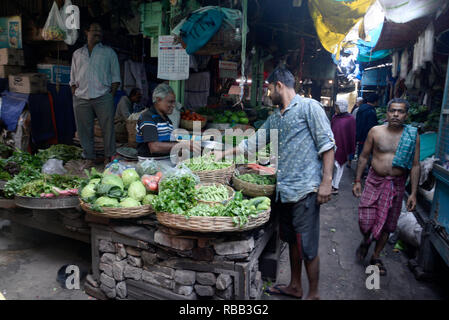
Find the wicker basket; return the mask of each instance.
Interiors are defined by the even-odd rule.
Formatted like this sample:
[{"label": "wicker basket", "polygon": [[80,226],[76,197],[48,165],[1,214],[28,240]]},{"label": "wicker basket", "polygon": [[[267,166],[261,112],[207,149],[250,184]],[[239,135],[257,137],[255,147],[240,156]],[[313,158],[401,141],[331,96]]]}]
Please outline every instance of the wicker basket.
[{"label": "wicker basket", "polygon": [[[198,200],[199,203],[202,203],[207,204],[213,206],[221,204],[226,203],[233,199],[235,193],[234,189],[227,185],[223,185],[227,188],[229,196],[228,199],[227,199],[222,202],[212,201]],[[217,185],[218,186],[222,185],[223,184],[215,183],[201,183],[196,186],[197,189],[203,186]]]},{"label": "wicker basket", "polygon": [[137,146],[136,137],[136,128],[137,120],[127,120],[126,122],[126,126],[128,134],[128,146],[134,148],[138,147]]},{"label": "wicker basket", "polygon": [[199,177],[201,183],[219,183],[227,185],[230,183],[233,174],[235,169],[235,164],[232,164],[230,167],[222,169],[206,171],[193,171],[193,173]]},{"label": "wicker basket", "polygon": [[172,228],[190,231],[199,232],[233,232],[244,231],[256,228],[269,221],[271,209],[261,213],[255,218],[250,218],[248,223],[241,227],[235,225],[231,217],[211,217],[195,216],[187,218],[184,215],[174,214],[163,212],[157,212],[156,215],[159,222],[163,225]]},{"label": "wicker basket", "polygon": [[155,212],[150,205],[145,205],[137,207],[121,208],[114,208],[104,207],[102,208],[103,212],[99,212],[91,209],[91,206],[80,199],[80,204],[82,209],[86,212],[93,215],[102,217],[106,218],[119,219],[136,218],[148,215]]},{"label": "wicker basket", "polygon": [[201,128],[202,130],[205,126],[207,122],[207,120],[205,121],[197,121],[181,119],[180,122],[180,127],[190,131],[193,131],[194,127],[194,122],[200,122],[201,124]]},{"label": "wicker basket", "polygon": [[237,174],[243,171],[246,173],[256,173],[252,170],[249,170],[245,167],[237,169],[234,173],[232,177],[232,185],[237,191],[241,191],[245,195],[250,197],[267,196],[267,197],[272,196],[275,192],[276,185],[260,185],[252,183],[247,182],[243,180],[239,179]]}]

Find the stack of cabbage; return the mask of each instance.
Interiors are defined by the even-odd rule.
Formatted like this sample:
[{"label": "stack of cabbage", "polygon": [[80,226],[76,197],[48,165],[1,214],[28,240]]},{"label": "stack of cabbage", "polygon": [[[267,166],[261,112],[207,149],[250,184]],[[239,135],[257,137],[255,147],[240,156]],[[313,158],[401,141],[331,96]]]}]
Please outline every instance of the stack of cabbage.
[{"label": "stack of cabbage", "polygon": [[141,178],[134,168],[124,170],[120,176],[118,175],[105,173],[101,174],[92,168],[90,173],[88,173],[88,179],[84,181],[80,189],[80,196],[83,201],[90,204],[93,210],[101,211],[101,207],[110,207],[119,208],[136,207],[149,204],[155,195],[148,192],[141,180]]}]

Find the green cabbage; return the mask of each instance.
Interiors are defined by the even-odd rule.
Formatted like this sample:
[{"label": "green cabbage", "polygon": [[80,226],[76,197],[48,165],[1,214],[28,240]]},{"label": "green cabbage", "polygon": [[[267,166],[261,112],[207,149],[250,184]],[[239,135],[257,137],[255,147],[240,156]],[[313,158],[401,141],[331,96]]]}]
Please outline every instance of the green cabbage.
[{"label": "green cabbage", "polygon": [[100,178],[96,178],[91,180],[90,179],[89,184],[96,185],[100,183],[101,181],[101,179]]},{"label": "green cabbage", "polygon": [[132,182],[140,180],[140,178],[138,174],[135,169],[131,168],[123,171],[122,175],[122,179],[125,187],[129,187],[129,186]]},{"label": "green cabbage", "polygon": [[140,202],[132,198],[129,197],[124,199],[120,202],[120,206],[123,207],[137,207],[141,205]]},{"label": "green cabbage", "polygon": [[142,204],[145,205],[151,204],[151,201],[157,196],[153,194],[147,194],[142,201]]},{"label": "green cabbage", "polygon": [[91,197],[95,196],[96,192],[95,191],[95,185],[93,184],[88,184],[83,188],[81,192],[81,196],[83,199],[87,199]]},{"label": "green cabbage", "polygon": [[146,194],[146,189],[144,185],[143,185],[141,181],[135,181],[131,183],[128,189],[128,196],[138,201],[142,201]]},{"label": "green cabbage", "polygon": [[117,199],[106,197],[104,196],[97,199],[94,204],[97,205],[101,207],[117,207],[119,203]]},{"label": "green cabbage", "polygon": [[124,189],[124,185],[122,180],[119,176],[112,174],[108,174],[102,178],[101,183],[103,185],[110,185],[117,186],[122,190]]}]

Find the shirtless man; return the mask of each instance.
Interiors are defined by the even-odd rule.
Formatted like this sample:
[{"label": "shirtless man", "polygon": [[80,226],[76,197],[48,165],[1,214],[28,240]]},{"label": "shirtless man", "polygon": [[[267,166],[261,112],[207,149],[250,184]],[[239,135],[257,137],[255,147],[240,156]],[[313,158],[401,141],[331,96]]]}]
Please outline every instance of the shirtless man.
[{"label": "shirtless man", "polygon": [[[411,193],[407,201],[407,209],[412,212],[416,206],[416,195],[420,172],[419,160],[420,150],[420,141],[416,128],[404,125],[408,115],[409,103],[403,99],[393,99],[387,105],[387,124],[373,127],[369,132],[362,152],[359,159],[353,189],[354,196],[361,197],[359,208],[359,225],[364,238],[357,251],[357,256],[361,261],[366,257],[372,240],[376,240],[376,247],[369,263],[379,267],[380,275],[386,275],[386,269],[379,257],[382,250],[386,244],[389,234],[395,231],[401,210],[406,181],[410,168],[411,178]],[[371,153],[372,157],[371,168],[362,194],[361,178]]]}]

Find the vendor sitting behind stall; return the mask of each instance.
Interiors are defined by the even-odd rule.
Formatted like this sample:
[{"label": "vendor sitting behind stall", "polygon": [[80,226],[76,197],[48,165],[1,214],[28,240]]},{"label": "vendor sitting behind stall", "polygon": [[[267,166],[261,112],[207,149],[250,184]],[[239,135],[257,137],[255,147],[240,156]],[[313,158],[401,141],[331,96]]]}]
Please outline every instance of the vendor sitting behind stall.
[{"label": "vendor sitting behind stall", "polygon": [[194,150],[193,144],[188,141],[179,142],[171,141],[171,136],[173,129],[173,125],[171,121],[168,117],[173,111],[176,103],[174,91],[169,85],[162,83],[155,88],[152,96],[153,106],[148,109],[140,116],[136,126],[137,131],[136,138],[138,154],[139,157],[156,157],[169,155],[173,147],[180,143],[184,144],[186,149]]},{"label": "vendor sitting behind stall", "polygon": [[137,88],[133,88],[130,92],[128,96],[123,96],[120,100],[117,106],[114,122],[116,135],[123,134],[127,134],[126,123],[127,119],[133,112],[133,105],[140,102],[142,97],[141,89]]}]

